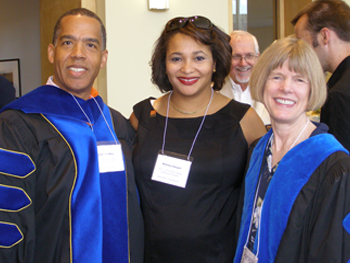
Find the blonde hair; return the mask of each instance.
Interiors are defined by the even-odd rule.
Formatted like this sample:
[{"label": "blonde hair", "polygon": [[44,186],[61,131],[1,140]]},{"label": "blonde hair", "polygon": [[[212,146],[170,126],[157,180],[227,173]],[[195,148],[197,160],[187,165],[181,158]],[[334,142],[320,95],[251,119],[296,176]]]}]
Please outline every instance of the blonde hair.
[{"label": "blonde hair", "polygon": [[296,72],[307,78],[310,83],[310,93],[307,107],[307,111],[319,109],[325,102],[327,95],[327,91],[324,73],[318,58],[311,46],[302,40],[298,40],[293,36],[292,36],[276,41],[265,50],[254,67],[252,73],[249,84],[251,92],[252,98],[263,103],[263,94],[267,79],[271,72],[275,69],[283,66],[284,62],[288,60],[288,67],[290,71]]}]

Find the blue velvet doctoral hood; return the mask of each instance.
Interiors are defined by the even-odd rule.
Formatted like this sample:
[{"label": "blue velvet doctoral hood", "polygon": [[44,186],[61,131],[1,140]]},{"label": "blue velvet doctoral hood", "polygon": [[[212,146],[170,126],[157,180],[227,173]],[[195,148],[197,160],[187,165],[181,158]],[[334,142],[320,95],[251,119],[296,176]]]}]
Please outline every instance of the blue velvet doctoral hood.
[{"label": "blue velvet doctoral hood", "polygon": [[[76,168],[75,179],[71,189],[70,202],[70,224],[71,262],[76,263],[121,262],[129,262],[129,251],[127,209],[127,188],[125,171],[117,172],[111,172],[100,174],[98,164],[97,141],[113,141],[117,139],[113,126],[109,109],[98,95],[95,99],[84,100],[76,98],[81,107],[81,109],[71,94],[53,86],[42,86],[6,106],[1,110],[12,109],[20,110],[28,114],[32,113],[41,114],[57,131],[66,142],[72,153]],[[83,109],[91,122],[93,129],[88,125],[88,121],[82,110]],[[96,101],[103,112],[103,116],[97,106]],[[109,131],[106,121],[111,129]]]},{"label": "blue velvet doctoral hood", "polygon": [[[274,262],[280,242],[288,221],[289,216],[296,198],[315,170],[328,156],[337,151],[342,151],[347,152],[343,146],[330,134],[320,134],[311,137],[294,147],[282,158],[273,176],[266,193],[261,213],[260,234],[258,257],[260,262]],[[239,239],[234,262],[240,262],[248,234],[256,189],[267,143],[272,133],[272,128],[267,134],[260,139],[252,154],[248,171],[245,180],[245,191],[243,212]],[[255,245],[254,252],[256,254],[257,247]]]}]

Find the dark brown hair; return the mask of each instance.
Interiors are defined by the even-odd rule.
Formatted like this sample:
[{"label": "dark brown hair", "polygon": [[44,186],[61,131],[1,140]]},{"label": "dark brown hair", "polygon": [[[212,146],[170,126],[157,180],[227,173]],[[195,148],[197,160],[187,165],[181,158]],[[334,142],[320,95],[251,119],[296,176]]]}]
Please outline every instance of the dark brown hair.
[{"label": "dark brown hair", "polygon": [[191,37],[196,41],[202,44],[209,46],[212,53],[213,59],[216,64],[216,71],[212,76],[212,80],[214,83],[213,90],[220,90],[224,83],[226,76],[229,74],[231,65],[232,49],[229,43],[230,39],[229,35],[225,33],[213,24],[211,29],[201,29],[196,27],[191,23],[187,23],[184,27],[168,32],[164,29],[155,46],[150,64],[152,69],[152,82],[157,85],[161,92],[166,92],[172,90],[173,88],[169,81],[166,71],[166,53],[170,39],[176,34],[179,33],[187,35]]},{"label": "dark brown hair", "polygon": [[[308,19],[307,29],[311,32],[314,38],[318,32],[319,33],[322,28],[326,27],[330,29],[335,32],[338,37],[343,41],[350,42],[350,8],[345,2],[338,0],[317,0],[312,2],[299,12],[291,22],[294,26],[303,15],[307,15]],[[312,45],[317,46],[317,41]]]}]

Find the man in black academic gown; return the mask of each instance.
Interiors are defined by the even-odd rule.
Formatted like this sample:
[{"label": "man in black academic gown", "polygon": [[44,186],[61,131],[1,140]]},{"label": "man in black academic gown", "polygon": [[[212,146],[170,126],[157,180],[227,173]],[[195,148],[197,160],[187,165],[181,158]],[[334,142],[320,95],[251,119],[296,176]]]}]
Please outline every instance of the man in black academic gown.
[{"label": "man in black academic gown", "polygon": [[143,226],[141,212],[138,202],[131,158],[131,143],[133,139],[133,130],[127,120],[120,114],[107,106],[92,85],[101,68],[105,66],[107,58],[105,27],[96,14],[86,9],[79,8],[70,11],[61,16],[55,27],[53,41],[48,48],[48,58],[54,67],[54,75],[48,79],[47,83],[6,106],[0,114],[0,262],[48,263],[52,262],[67,263],[143,262]]}]

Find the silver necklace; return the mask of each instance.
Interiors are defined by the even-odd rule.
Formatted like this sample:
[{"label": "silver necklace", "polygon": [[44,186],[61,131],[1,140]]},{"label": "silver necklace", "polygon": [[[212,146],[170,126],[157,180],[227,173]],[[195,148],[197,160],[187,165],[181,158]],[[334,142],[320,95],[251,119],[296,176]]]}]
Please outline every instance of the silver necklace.
[{"label": "silver necklace", "polygon": [[[288,151],[293,148],[296,143],[301,136],[305,130],[310,121],[309,120],[307,117],[307,121],[304,127],[299,134],[293,143],[288,150]],[[273,144],[274,134],[273,132],[271,136],[272,143],[271,145]]]},{"label": "silver necklace", "polygon": [[[211,90],[211,97],[209,102],[207,106],[206,106],[207,108],[203,117],[200,125],[198,129],[191,147],[187,157],[187,160],[190,160],[190,157],[194,147],[195,143],[205,121],[207,114],[208,111],[213,98],[214,92],[212,88]],[[169,109],[170,99],[173,91],[171,91],[168,98],[167,111],[165,122],[164,130],[163,135],[162,152],[163,155],[164,153],[166,139],[166,136],[168,123],[169,113]]]},{"label": "silver necklace", "polygon": [[307,121],[304,127],[301,132],[300,132],[298,136],[289,149],[289,151],[292,147],[293,149],[293,147],[298,140],[305,130],[310,121],[309,120],[307,117]]},{"label": "silver necklace", "polygon": [[196,113],[201,111],[208,107],[208,106],[210,102],[210,99],[208,103],[208,104],[204,106],[204,107],[195,111],[190,112],[188,111],[184,111],[180,109],[177,108],[171,101],[170,99],[169,101],[171,106],[177,111],[183,114],[191,115],[196,114]]}]

